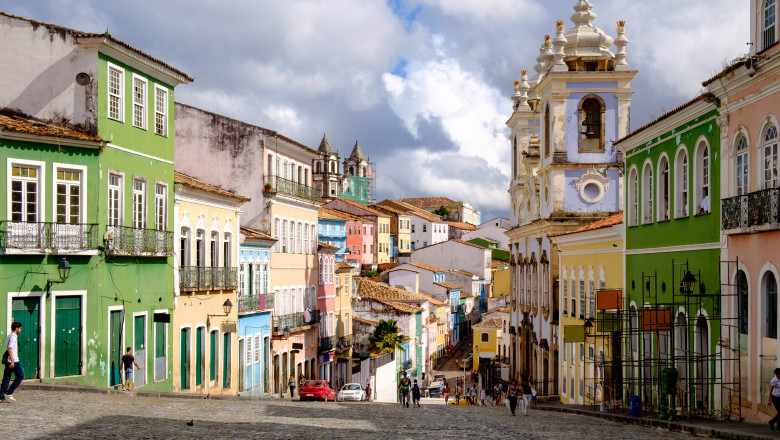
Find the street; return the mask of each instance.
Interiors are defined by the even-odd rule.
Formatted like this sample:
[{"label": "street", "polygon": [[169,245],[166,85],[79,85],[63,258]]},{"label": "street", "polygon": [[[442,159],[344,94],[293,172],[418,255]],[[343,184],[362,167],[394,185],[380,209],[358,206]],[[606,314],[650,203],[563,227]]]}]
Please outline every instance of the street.
[{"label": "street", "polygon": [[0,427],[5,438],[24,439],[53,438],[59,439],[126,438],[164,439],[223,438],[237,439],[265,437],[276,439],[302,439],[325,438],[354,439],[385,438],[473,439],[494,438],[577,439],[587,438],[642,439],[681,439],[693,437],[668,431],[621,424],[581,416],[531,410],[530,415],[512,417],[506,408],[429,405],[408,409],[396,404],[363,403],[305,402],[275,399],[239,399],[225,400],[139,397],[129,394],[105,394],[26,390],[22,387],[15,395],[18,402],[0,404]]}]

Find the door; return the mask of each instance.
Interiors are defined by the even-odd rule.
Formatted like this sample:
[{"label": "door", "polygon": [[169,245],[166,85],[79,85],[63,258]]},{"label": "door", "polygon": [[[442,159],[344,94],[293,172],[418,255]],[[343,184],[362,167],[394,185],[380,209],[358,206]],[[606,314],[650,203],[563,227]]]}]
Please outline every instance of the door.
[{"label": "door", "polygon": [[203,328],[201,327],[196,329],[196,338],[195,343],[196,355],[196,387],[202,385],[203,377],[203,345],[204,341],[203,332]]},{"label": "door", "polygon": [[77,375],[81,373],[81,297],[75,296],[70,297],[57,297],[55,303],[55,317],[56,323],[54,347],[55,355],[54,372],[55,376],[62,376]]},{"label": "door", "polygon": [[189,341],[190,337],[189,333],[189,329],[182,329],[180,339],[180,386],[182,390],[189,389],[190,385],[189,368],[190,358],[189,354],[190,352]]},{"label": "door", "polygon": [[218,340],[216,331],[210,332],[209,353],[209,378],[212,382],[216,380],[217,376],[217,367],[218,357],[217,353],[218,349],[217,344]]},{"label": "door", "polygon": [[122,344],[123,312],[118,310],[116,311],[111,311],[109,321],[110,325],[109,330],[109,347],[110,355],[109,386],[116,386],[122,383],[121,363],[122,351]]},{"label": "door", "polygon": [[146,316],[144,315],[134,317],[134,338],[133,349],[135,360],[140,368],[134,373],[134,387],[139,387],[146,384],[146,339]]},{"label": "door", "polygon": [[222,367],[223,375],[223,388],[227,389],[231,387],[231,346],[230,333],[223,333],[223,363]]},{"label": "door", "polygon": [[167,329],[165,322],[155,322],[155,350],[154,357],[155,355],[154,363],[155,367],[154,374],[154,378],[155,382],[164,380],[166,378],[167,364],[166,359],[167,337],[166,333]]},{"label": "door", "polygon": [[18,340],[18,351],[20,362],[23,368],[26,377],[36,378],[40,378],[39,365],[39,337],[40,333],[39,322],[39,309],[40,297],[25,297],[23,298],[14,298],[12,304],[12,320],[22,324],[22,331]]},{"label": "door", "polygon": [[[245,391],[246,387],[247,379],[244,378],[249,376],[249,368],[244,360],[246,356],[251,356],[251,350],[248,350],[245,355],[247,344],[245,340],[241,339],[239,342],[238,350],[239,356],[239,364],[238,369],[239,373],[238,380],[239,391],[241,392]],[[250,346],[251,348],[251,341]]]}]

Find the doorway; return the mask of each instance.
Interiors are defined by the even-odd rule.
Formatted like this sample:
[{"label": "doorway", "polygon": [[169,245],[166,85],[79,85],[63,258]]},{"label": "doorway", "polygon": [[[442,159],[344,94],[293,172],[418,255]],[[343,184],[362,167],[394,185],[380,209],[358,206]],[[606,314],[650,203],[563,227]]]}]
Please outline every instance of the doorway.
[{"label": "doorway", "polygon": [[139,315],[134,317],[134,328],[133,349],[135,360],[139,367],[133,376],[135,388],[146,385],[146,337],[146,315]]},{"label": "doorway", "polygon": [[109,386],[112,387],[122,384],[121,360],[122,354],[123,310],[111,310],[109,317],[109,357],[110,361],[109,378]]},{"label": "doorway", "polygon": [[41,376],[39,369],[40,349],[40,329],[39,325],[40,313],[40,296],[30,297],[13,298],[12,303],[12,321],[22,323],[22,332],[18,341],[18,353],[23,369],[28,377],[35,378],[40,378]]}]

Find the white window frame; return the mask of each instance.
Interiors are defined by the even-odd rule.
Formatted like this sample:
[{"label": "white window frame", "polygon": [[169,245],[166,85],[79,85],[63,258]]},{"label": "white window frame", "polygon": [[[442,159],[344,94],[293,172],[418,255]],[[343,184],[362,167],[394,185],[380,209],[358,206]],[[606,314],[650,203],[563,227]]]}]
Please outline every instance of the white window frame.
[{"label": "white window frame", "polygon": [[[659,157],[658,170],[656,176],[657,190],[656,194],[657,204],[657,221],[665,221],[670,219],[670,211],[672,194],[671,177],[671,165],[668,156],[664,153]],[[666,199],[664,196],[664,185],[666,188]],[[662,166],[666,164],[666,169]]]},{"label": "white window frame", "polygon": [[[167,183],[159,181],[155,181],[154,208],[154,229],[160,231],[167,231],[168,195],[168,187]],[[157,192],[162,188],[162,193]]]},{"label": "white window frame", "polygon": [[[45,204],[45,162],[11,158],[7,158],[7,219],[12,220],[13,216],[12,207],[12,200],[11,189],[13,180],[33,181],[29,178],[14,178],[12,175],[12,169],[17,166],[37,169],[35,181],[37,181],[37,209],[35,222],[43,222],[46,207]],[[27,222],[26,216],[19,222]]]},{"label": "white window frame", "polygon": [[[124,122],[124,97],[125,87],[124,83],[125,75],[125,69],[119,66],[109,62],[107,62],[107,117],[120,122]],[[118,93],[113,94],[111,90],[111,74],[112,70],[116,71],[119,75],[118,82]],[[112,97],[115,97],[117,101],[118,111],[116,115],[112,115],[111,104]]]},{"label": "white window frame", "polygon": [[628,212],[628,226],[637,226],[639,223],[639,209],[638,171],[635,166],[630,169],[628,176],[628,204],[627,208]]},{"label": "white window frame", "polygon": [[712,195],[710,191],[710,185],[712,173],[711,168],[712,159],[711,154],[711,150],[708,142],[703,139],[698,139],[696,146],[695,155],[696,159],[695,168],[695,213],[696,215],[700,214],[701,206],[706,191],[709,201],[710,209],[704,213],[711,213]]},{"label": "white window frame", "polygon": [[761,31],[761,40],[762,44],[761,51],[765,50],[773,45],[777,42],[777,2],[774,0],[763,0],[760,14],[758,18]]},{"label": "white window frame", "polygon": [[[147,186],[148,182],[146,178],[135,176],[133,178],[132,197],[132,224],[134,229],[146,229],[147,223],[147,204],[146,202],[148,189]],[[144,184],[142,191],[138,191],[136,188],[136,182]],[[136,209],[136,208],[140,206],[141,211],[140,213],[141,217],[139,224],[137,216],[138,213]],[[136,195],[141,197],[140,203],[136,202]]]},{"label": "white window frame", "polygon": [[683,144],[675,154],[674,169],[675,218],[685,218],[689,216],[690,212],[690,199],[689,195],[690,183],[690,160],[687,149]]},{"label": "white window frame", "polygon": [[[147,130],[148,120],[147,112],[148,90],[148,79],[134,73],[132,75],[132,98],[133,104],[132,109],[132,125],[143,130]],[[141,96],[138,96],[138,91],[139,83],[142,87]],[[136,120],[139,119],[139,113],[140,115],[140,123]]]},{"label": "white window frame", "polygon": [[641,193],[642,205],[641,209],[642,213],[642,224],[648,224],[653,223],[653,214],[654,202],[653,197],[655,189],[653,183],[653,169],[651,161],[647,161],[643,166],[641,186]]},{"label": "white window frame", "polygon": [[[107,203],[108,201],[107,209],[108,213],[107,222],[108,226],[122,226],[123,224],[124,205],[123,201],[124,197],[124,173],[119,171],[109,170],[107,182]],[[117,217],[115,222],[112,222],[111,212],[112,198],[112,192],[116,192]],[[111,177],[116,177],[118,180],[118,185],[111,185]]]},{"label": "white window frame", "polygon": [[82,223],[86,223],[86,206],[88,198],[86,197],[87,179],[87,167],[85,166],[60,163],[53,163],[53,191],[52,193],[54,198],[53,203],[54,209],[52,214],[53,218],[53,221],[57,222],[57,187],[59,183],[72,181],[60,181],[57,176],[59,171],[64,171],[77,172],[80,174],[79,189],[79,218],[76,224]]},{"label": "white window frame", "polygon": [[[734,143],[734,147],[735,157],[734,161],[735,171],[735,196],[744,195],[748,194],[750,191],[749,174],[750,168],[749,164],[750,156],[750,149],[748,137],[743,133],[738,133]],[[744,148],[740,148],[741,144],[741,141],[744,141]]]},{"label": "white window frame", "polygon": [[[773,123],[765,125],[761,133],[761,153],[759,159],[762,164],[762,174],[761,179],[762,185],[762,189],[767,189],[780,186],[778,177],[780,162],[778,147],[778,126]],[[767,137],[771,129],[774,131],[774,137],[768,140]],[[767,152],[772,159],[770,164],[767,160]]]},{"label": "white window frame", "polygon": [[[155,134],[166,137],[168,136],[169,126],[168,114],[169,100],[169,90],[166,88],[159,85],[155,84]],[[164,102],[162,106],[159,105],[158,98],[158,93],[162,91],[164,98]],[[157,120],[159,116],[164,122],[161,128],[157,126]]]}]

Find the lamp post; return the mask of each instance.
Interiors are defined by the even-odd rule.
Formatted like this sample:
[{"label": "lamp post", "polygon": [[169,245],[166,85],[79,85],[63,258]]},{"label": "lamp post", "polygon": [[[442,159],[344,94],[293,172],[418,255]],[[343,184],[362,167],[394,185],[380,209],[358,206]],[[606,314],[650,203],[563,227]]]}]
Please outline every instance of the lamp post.
[{"label": "lamp post", "polygon": [[208,314],[207,317],[207,325],[210,325],[210,318],[212,317],[216,317],[229,316],[230,312],[232,311],[233,305],[229,298],[223,303],[223,307],[224,315],[214,314]]},{"label": "lamp post", "polygon": [[68,279],[71,267],[68,261],[63,257],[58,266],[58,273],[60,277],[60,280],[47,279],[46,285],[45,287],[47,298],[51,295],[51,285],[56,284],[63,283]]},{"label": "lamp post", "polygon": [[686,295],[690,295],[693,291],[694,286],[696,282],[696,277],[689,271],[691,270],[687,270],[681,281],[681,287]]}]

